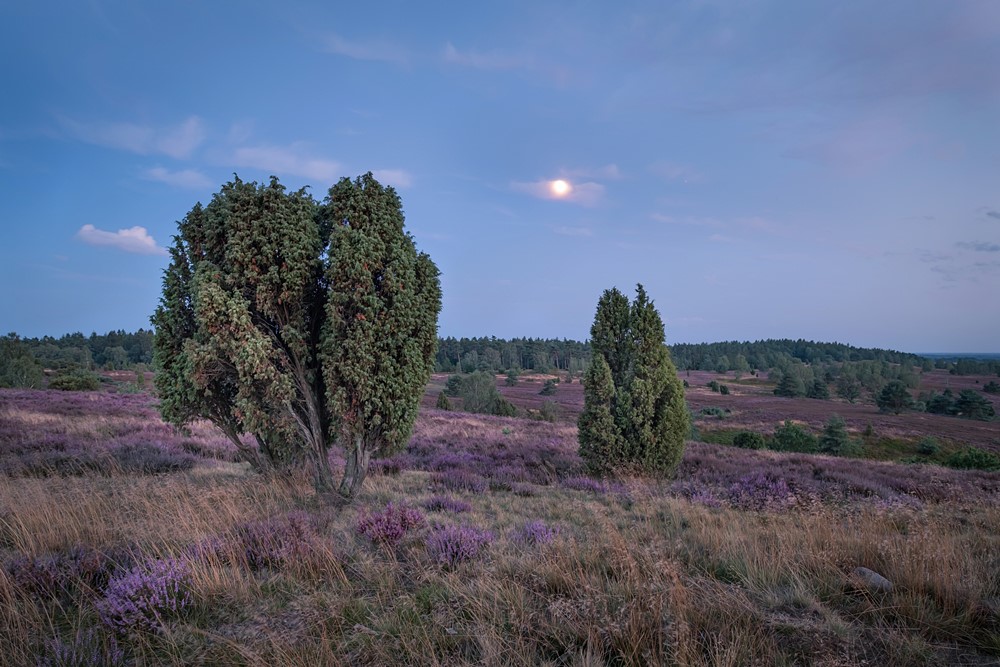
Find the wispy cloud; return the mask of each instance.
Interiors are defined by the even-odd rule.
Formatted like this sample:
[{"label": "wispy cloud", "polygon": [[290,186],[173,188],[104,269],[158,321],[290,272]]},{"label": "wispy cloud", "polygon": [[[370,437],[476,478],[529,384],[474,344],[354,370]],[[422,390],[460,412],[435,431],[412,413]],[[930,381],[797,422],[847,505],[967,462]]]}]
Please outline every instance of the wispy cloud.
[{"label": "wispy cloud", "polygon": [[236,149],[229,159],[234,166],[258,169],[277,175],[282,174],[300,176],[320,182],[324,185],[329,185],[336,181],[342,173],[343,169],[341,164],[335,161],[311,155],[307,152],[305,144],[297,143],[287,147],[266,145],[241,147]]},{"label": "wispy cloud", "polygon": [[71,135],[84,142],[144,155],[153,154],[163,154],[176,159],[188,158],[204,140],[206,135],[203,122],[196,116],[192,116],[176,127],[160,127],[124,122],[96,123],[86,123],[64,118],[59,121]]},{"label": "wispy cloud", "polygon": [[565,236],[578,237],[589,237],[593,236],[593,232],[590,228],[584,227],[560,226],[553,229],[554,233]]},{"label": "wispy cloud", "polygon": [[961,248],[977,252],[987,252],[989,253],[1000,252],[1000,244],[987,242],[960,242],[955,245]]},{"label": "wispy cloud", "polygon": [[442,56],[444,63],[486,71],[514,71],[518,70],[541,75],[559,85],[567,83],[571,77],[571,71],[566,67],[542,61],[530,54],[512,52],[497,50],[490,51],[466,50],[459,50],[450,42],[446,42]]},{"label": "wispy cloud", "polygon": [[605,190],[604,186],[595,182],[572,183],[569,191],[564,194],[558,194],[552,189],[552,180],[541,180],[532,182],[512,182],[510,186],[512,190],[541,199],[561,201],[565,201],[585,206],[595,206],[602,200]]},{"label": "wispy cloud", "polygon": [[736,243],[738,239],[725,235],[716,233],[709,236],[708,239],[710,241],[720,243]]},{"label": "wispy cloud", "polygon": [[505,70],[525,68],[532,68],[533,60],[524,56],[496,51],[486,52],[472,51],[474,50],[459,51],[451,42],[447,42],[444,48],[443,57],[445,62],[478,69],[491,70]]},{"label": "wispy cloud", "polygon": [[409,60],[409,53],[398,44],[387,40],[375,40],[363,41],[349,40],[339,35],[329,34],[324,39],[324,48],[328,52],[358,60],[383,62],[401,65],[407,64]]},{"label": "wispy cloud", "polygon": [[391,185],[397,188],[408,188],[412,186],[413,182],[413,178],[411,174],[405,170],[395,169],[383,169],[379,170],[374,170],[373,174],[378,181],[386,185]]},{"label": "wispy cloud", "polygon": [[658,161],[653,163],[649,167],[649,171],[655,175],[667,181],[673,182],[694,183],[700,182],[704,180],[704,175],[699,171],[691,166],[668,161]]},{"label": "wispy cloud", "polygon": [[160,182],[177,187],[192,189],[202,189],[211,187],[212,183],[206,175],[199,171],[194,169],[188,169],[172,171],[162,167],[155,167],[145,171],[142,176],[148,180]]},{"label": "wispy cloud", "polygon": [[580,168],[566,169],[559,172],[561,177],[571,179],[585,179],[620,180],[625,177],[618,166],[614,162],[601,167],[593,168]]},{"label": "wispy cloud", "polygon": [[717,228],[726,227],[725,223],[717,219],[708,217],[690,216],[681,216],[681,217],[658,213],[653,213],[649,215],[652,220],[666,224],[677,225],[683,225],[713,227]]},{"label": "wispy cloud", "polygon": [[98,229],[90,224],[86,224],[76,233],[76,238],[89,245],[112,247],[130,253],[150,255],[168,255],[166,249],[160,247],[144,227],[137,226],[112,232]]},{"label": "wispy cloud", "polygon": [[995,219],[1000,220],[1000,211],[992,210],[987,210],[985,214],[988,217]]}]

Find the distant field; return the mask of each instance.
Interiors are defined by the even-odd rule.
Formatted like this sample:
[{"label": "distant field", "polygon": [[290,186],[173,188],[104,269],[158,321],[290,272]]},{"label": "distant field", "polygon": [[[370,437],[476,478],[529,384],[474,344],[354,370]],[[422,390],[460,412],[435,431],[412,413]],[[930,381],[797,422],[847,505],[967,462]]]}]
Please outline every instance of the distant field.
[{"label": "distant field", "polygon": [[[724,419],[706,418],[697,419],[696,424],[702,431],[747,429],[767,434],[786,419],[805,424],[818,432],[833,413],[842,417],[853,435],[862,434],[870,425],[876,437],[910,440],[914,445],[921,437],[932,436],[957,446],[970,445],[1000,453],[1000,421],[984,422],[942,415],[912,412],[896,415],[881,413],[870,398],[851,404],[841,399],[820,400],[778,397],[773,394],[774,385],[763,372],[760,377],[744,375],[737,381],[733,373],[719,374],[709,371],[682,371],[679,376],[690,384],[685,397],[695,415],[703,408],[712,406],[730,410]],[[583,407],[583,388],[577,379],[572,384],[561,383],[553,396],[538,395],[546,379],[553,375],[529,375],[521,377],[516,387],[506,387],[502,375],[497,375],[497,385],[500,392],[516,406],[525,410],[539,410],[546,400],[554,401],[559,409],[560,421],[575,423]],[[911,393],[951,389],[955,394],[964,389],[978,389],[994,378],[990,376],[956,376],[940,369],[920,374],[920,386]],[[431,407],[448,378],[448,374],[435,374],[424,396],[423,406]],[[710,390],[707,385],[712,379],[729,386],[730,394],[725,396]],[[989,399],[1000,416],[1000,395],[981,394]]]},{"label": "distant field", "polygon": [[[316,495],[306,473],[264,479],[237,462],[232,446],[205,423],[182,434],[160,422],[149,393],[0,391],[0,664],[23,665],[825,665],[988,665],[1000,658],[1000,474],[765,451],[691,442],[674,481],[633,477],[600,481],[583,476],[573,420],[582,402],[581,386],[561,384],[555,397],[564,415],[557,423],[422,409],[406,451],[373,462],[372,474],[356,503],[346,506]],[[699,386],[710,377],[691,374],[691,406],[731,401],[732,423],[769,425],[788,416],[821,422],[826,404],[857,424],[871,417],[877,430],[892,426],[867,405],[849,414],[844,403],[777,400],[762,386],[731,383],[734,394],[724,398]],[[523,409],[541,405],[542,377],[500,390]],[[424,400],[432,403],[447,376],[437,376]],[[858,567],[868,568],[889,580],[885,590]]]}]

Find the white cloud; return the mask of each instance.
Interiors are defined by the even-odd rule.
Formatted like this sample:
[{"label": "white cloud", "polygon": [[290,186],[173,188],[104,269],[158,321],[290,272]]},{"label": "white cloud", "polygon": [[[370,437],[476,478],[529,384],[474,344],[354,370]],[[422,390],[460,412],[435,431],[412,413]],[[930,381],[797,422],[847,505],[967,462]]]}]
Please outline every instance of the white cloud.
[{"label": "white cloud", "polygon": [[160,182],[177,187],[193,189],[202,189],[211,187],[212,183],[202,172],[192,169],[188,169],[172,171],[162,167],[155,167],[145,171],[142,176],[148,180]]},{"label": "white cloud", "polygon": [[305,177],[319,182],[323,185],[333,184],[339,177],[343,169],[339,163],[328,159],[311,156],[306,153],[302,144],[294,144],[288,147],[272,146],[249,146],[236,149],[229,161],[235,166],[253,168],[266,171],[270,174],[285,174]]},{"label": "white cloud", "polygon": [[380,170],[374,170],[373,174],[378,181],[386,185],[391,185],[397,188],[407,188],[412,186],[413,180],[412,175],[408,172],[404,170],[394,169],[384,169]]},{"label": "white cloud", "polygon": [[405,65],[409,58],[407,52],[398,45],[384,40],[377,40],[364,42],[348,40],[336,34],[329,34],[324,39],[326,51],[358,60],[375,61]]},{"label": "white cloud", "polygon": [[604,186],[594,182],[572,183],[570,191],[564,195],[558,195],[553,192],[551,185],[552,180],[541,180],[533,182],[512,182],[510,186],[512,190],[533,196],[540,199],[563,201],[579,204],[585,206],[595,206],[603,197],[605,190]]},{"label": "white cloud", "polygon": [[192,116],[176,127],[155,128],[151,126],[132,123],[83,123],[69,119],[62,119],[61,123],[73,136],[84,142],[144,155],[153,154],[163,154],[176,159],[188,158],[205,139],[204,123],[196,116]]},{"label": "white cloud", "polygon": [[120,229],[116,233],[98,229],[90,224],[86,224],[77,232],[76,237],[88,245],[113,247],[123,251],[137,254],[156,255],[167,255],[167,250],[159,246],[143,226],[134,226],[128,229]]},{"label": "white cloud", "polygon": [[720,234],[713,234],[708,237],[709,241],[721,243],[735,243],[736,239],[732,237]]}]

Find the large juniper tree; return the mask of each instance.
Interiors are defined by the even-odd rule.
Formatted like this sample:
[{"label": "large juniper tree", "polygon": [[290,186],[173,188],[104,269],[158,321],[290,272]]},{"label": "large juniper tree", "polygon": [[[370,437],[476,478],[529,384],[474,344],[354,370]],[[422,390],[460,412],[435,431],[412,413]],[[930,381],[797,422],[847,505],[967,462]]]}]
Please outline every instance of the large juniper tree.
[{"label": "large juniper tree", "polygon": [[617,469],[632,469],[672,475],[680,461],[690,422],[682,385],[665,344],[663,322],[642,285],[638,285],[636,299],[630,304],[628,298],[616,289],[606,290],[600,299],[591,332],[592,362],[585,376],[585,405],[579,421],[580,453],[591,472],[602,473]]},{"label": "large juniper tree", "polygon": [[266,186],[235,179],[223,186],[207,206],[196,205],[179,224],[163,284],[163,296],[151,322],[156,326],[155,357],[161,371],[155,376],[164,419],[181,426],[199,417],[213,421],[256,469],[263,471],[301,459],[312,462],[317,490],[330,491],[334,485],[327,455],[336,442],[344,446],[348,463],[340,489],[346,496],[355,496],[363,482],[371,455],[400,447],[408,438],[435,353],[437,316],[441,308],[438,270],[427,255],[416,251],[412,238],[404,231],[401,203],[393,188],[384,188],[369,173],[353,181],[345,178],[331,188],[327,199],[320,205],[303,190],[289,193],[274,177]]}]

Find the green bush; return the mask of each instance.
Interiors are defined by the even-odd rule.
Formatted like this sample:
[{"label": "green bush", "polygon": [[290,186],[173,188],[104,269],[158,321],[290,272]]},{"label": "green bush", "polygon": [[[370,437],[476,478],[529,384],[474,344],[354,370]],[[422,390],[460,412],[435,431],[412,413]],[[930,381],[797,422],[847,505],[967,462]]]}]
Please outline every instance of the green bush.
[{"label": "green bush", "polygon": [[548,379],[539,393],[541,395],[546,396],[555,395],[557,388],[557,380],[553,379]]},{"label": "green bush", "polygon": [[961,469],[965,469],[991,471],[996,471],[1000,470],[1000,457],[993,453],[974,447],[969,447],[952,454],[945,460],[944,464],[949,467]]},{"label": "green bush", "polygon": [[461,391],[463,380],[461,375],[455,374],[450,376],[445,387],[444,392],[447,396],[454,397],[458,397]]},{"label": "green bush", "polygon": [[448,411],[452,409],[451,404],[445,392],[441,391],[438,395],[436,403],[436,408]]},{"label": "green bush", "polygon": [[734,436],[733,441],[733,445],[740,448],[757,450],[766,448],[766,439],[762,434],[751,431],[741,431]]},{"label": "green bush", "polygon": [[995,394],[1000,393],[1000,385],[995,381],[991,381],[982,387],[983,392],[988,393]]},{"label": "green bush", "polygon": [[926,436],[919,441],[917,448],[918,454],[925,456],[932,456],[936,454],[940,451],[940,446],[936,438],[930,436]]},{"label": "green bush", "polygon": [[729,395],[730,391],[728,386],[723,384],[722,384],[720,385],[719,386],[719,390],[720,394],[725,395]]},{"label": "green bush", "polygon": [[771,439],[771,448],[780,451],[806,453],[816,453],[818,449],[818,442],[816,437],[798,425],[788,420],[776,428]]},{"label": "green bush", "polygon": [[728,411],[715,406],[708,406],[703,408],[699,411],[698,415],[702,417],[713,417],[719,419],[724,419]]},{"label": "green bush", "polygon": [[100,380],[98,376],[86,370],[76,370],[70,372],[58,375],[50,380],[48,387],[52,389],[68,391],[94,391],[100,389]]}]

